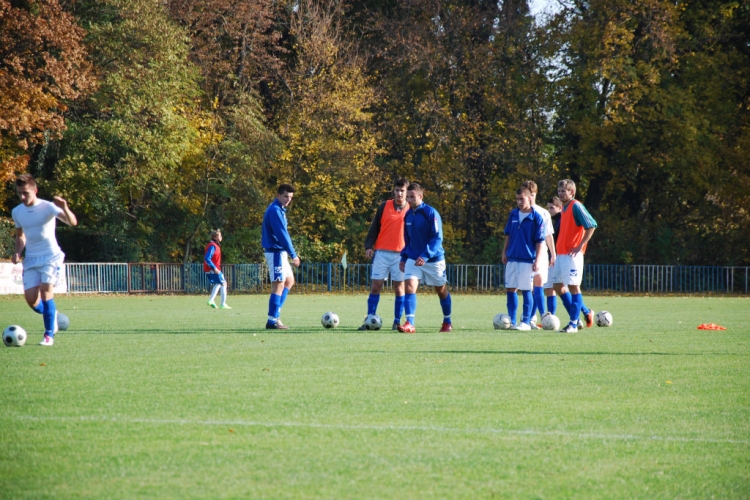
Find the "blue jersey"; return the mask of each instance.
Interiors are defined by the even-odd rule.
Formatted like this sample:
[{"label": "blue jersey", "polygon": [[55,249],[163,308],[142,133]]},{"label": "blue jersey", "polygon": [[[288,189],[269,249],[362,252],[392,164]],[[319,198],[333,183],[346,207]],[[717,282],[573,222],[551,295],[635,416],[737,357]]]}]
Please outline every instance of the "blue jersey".
[{"label": "blue jersey", "polygon": [[438,262],[444,260],[444,250],[442,246],[443,234],[440,214],[433,208],[423,203],[416,208],[412,208],[406,213],[404,221],[404,235],[405,245],[401,253],[401,261],[405,262],[409,258],[415,260],[421,257],[427,262]]},{"label": "blue jersey", "polygon": [[289,256],[293,259],[297,256],[287,229],[286,208],[282,206],[276,198],[268,207],[264,214],[262,225],[262,239],[261,243],[265,252],[273,252],[286,251]]},{"label": "blue jersey", "polygon": [[532,209],[521,221],[521,210],[517,208],[510,213],[504,232],[509,240],[506,255],[509,261],[533,263],[536,257],[536,244],[545,240],[545,229],[543,216],[537,211]]}]

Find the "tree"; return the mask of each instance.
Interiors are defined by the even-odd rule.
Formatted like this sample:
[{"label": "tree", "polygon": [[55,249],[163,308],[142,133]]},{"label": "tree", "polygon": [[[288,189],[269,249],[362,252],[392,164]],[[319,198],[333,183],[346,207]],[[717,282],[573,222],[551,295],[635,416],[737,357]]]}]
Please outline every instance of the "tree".
[{"label": "tree", "polygon": [[60,137],[65,128],[64,114],[70,102],[79,98],[94,87],[95,82],[85,46],[82,41],[85,33],[70,14],[63,11],[56,0],[36,0],[25,2],[0,1],[0,182],[5,183],[17,173],[25,170],[34,147]]}]

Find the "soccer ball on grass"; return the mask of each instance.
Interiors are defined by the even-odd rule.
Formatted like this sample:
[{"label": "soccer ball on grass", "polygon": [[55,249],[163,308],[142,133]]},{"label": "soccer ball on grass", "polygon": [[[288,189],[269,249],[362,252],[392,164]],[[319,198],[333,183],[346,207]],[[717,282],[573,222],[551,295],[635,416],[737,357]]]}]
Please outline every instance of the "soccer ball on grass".
[{"label": "soccer ball on grass", "polygon": [[339,323],[339,319],[338,315],[332,312],[326,312],[321,319],[321,324],[326,328],[335,328]]},{"label": "soccer ball on grass", "polygon": [[561,328],[561,324],[560,319],[555,315],[551,314],[547,314],[542,317],[541,325],[544,330],[555,331],[559,330]]},{"label": "soccer ball on grass", "polygon": [[371,314],[366,317],[364,323],[364,327],[365,325],[366,330],[380,330],[382,326],[382,319],[376,314]]},{"label": "soccer ball on grass", "polygon": [[58,312],[57,315],[57,321],[59,330],[63,331],[68,329],[70,324],[69,319],[65,314]]},{"label": "soccer ball on grass", "polygon": [[611,313],[607,311],[603,310],[598,312],[595,317],[595,322],[597,326],[602,327],[610,327],[613,323],[613,317]]},{"label": "soccer ball on grass", "polygon": [[24,345],[27,339],[27,333],[21,326],[17,325],[10,325],[4,330],[3,335],[3,343],[8,347],[19,347]]},{"label": "soccer ball on grass", "polygon": [[493,321],[493,325],[496,330],[508,330],[512,326],[511,319],[509,315],[504,313],[499,313],[494,317]]}]

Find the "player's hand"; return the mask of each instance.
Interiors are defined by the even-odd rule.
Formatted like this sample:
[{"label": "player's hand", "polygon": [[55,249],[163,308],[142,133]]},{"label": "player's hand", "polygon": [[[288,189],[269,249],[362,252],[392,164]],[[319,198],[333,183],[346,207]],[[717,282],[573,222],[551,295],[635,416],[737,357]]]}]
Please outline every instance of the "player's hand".
[{"label": "player's hand", "polygon": [[11,260],[13,264],[16,264],[20,262],[21,260],[20,254],[16,253],[15,252],[12,256]]},{"label": "player's hand", "polygon": [[219,271],[218,273],[220,281],[223,283],[225,280],[223,273],[224,272]]},{"label": "player's hand", "polygon": [[534,261],[532,265],[532,271],[536,272],[540,269],[539,268],[537,261]]},{"label": "player's hand", "polygon": [[65,209],[67,208],[67,201],[63,198],[59,196],[53,196],[53,203],[60,208]]},{"label": "player's hand", "polygon": [[552,255],[549,260],[549,267],[553,267],[556,260],[556,255]]},{"label": "player's hand", "polygon": [[503,265],[507,265],[508,259],[506,254],[504,253],[502,257],[502,259]]},{"label": "player's hand", "polygon": [[292,259],[292,263],[293,263],[295,267],[299,267],[301,263],[300,258],[298,257],[296,257]]},{"label": "player's hand", "polygon": [[400,262],[399,265],[399,269],[402,273],[403,272],[405,271],[405,262]]},{"label": "player's hand", "polygon": [[372,249],[367,249],[365,253],[365,254],[368,259],[372,259],[374,255],[374,250]]},{"label": "player's hand", "polygon": [[415,260],[415,265],[418,267],[420,267],[424,265],[425,264],[425,260],[421,257],[420,257]]}]

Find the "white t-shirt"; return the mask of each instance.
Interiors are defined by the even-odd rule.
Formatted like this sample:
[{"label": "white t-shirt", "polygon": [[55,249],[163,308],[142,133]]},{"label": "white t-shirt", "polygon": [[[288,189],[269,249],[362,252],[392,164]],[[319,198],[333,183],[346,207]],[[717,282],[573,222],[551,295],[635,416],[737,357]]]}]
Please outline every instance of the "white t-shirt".
[{"label": "white t-shirt", "polygon": [[61,254],[61,250],[55,238],[56,219],[58,215],[63,213],[62,209],[53,203],[45,200],[37,199],[33,206],[27,206],[22,203],[12,210],[12,215],[16,228],[21,228],[26,238],[26,248],[25,261],[28,262],[30,258],[51,257]]},{"label": "white t-shirt", "polygon": [[532,208],[536,211],[541,214],[544,222],[544,230],[545,240],[542,244],[542,251],[545,257],[547,256],[547,252],[546,237],[554,234],[554,227],[552,221],[551,216],[548,210],[538,205],[534,204]]}]

